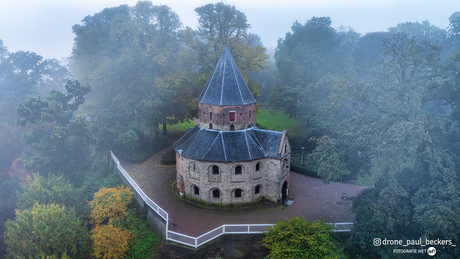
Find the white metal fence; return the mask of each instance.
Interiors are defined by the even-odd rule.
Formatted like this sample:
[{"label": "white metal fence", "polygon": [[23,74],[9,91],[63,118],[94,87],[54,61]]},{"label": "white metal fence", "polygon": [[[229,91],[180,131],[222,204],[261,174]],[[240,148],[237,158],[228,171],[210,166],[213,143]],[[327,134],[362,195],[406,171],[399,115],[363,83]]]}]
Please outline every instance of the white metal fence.
[{"label": "white metal fence", "polygon": [[[264,233],[268,228],[273,226],[273,224],[224,224],[198,237],[193,237],[170,230],[169,229],[169,218],[168,213],[164,210],[148,197],[129,175],[121,166],[119,161],[111,151],[111,156],[117,165],[117,168],[132,187],[151,209],[164,219],[166,223],[165,230],[166,228],[166,239],[178,243],[196,248],[222,235],[229,234],[257,234]],[[350,231],[353,225],[353,222],[349,222],[345,223],[327,223],[336,227],[335,232],[345,232]]]}]

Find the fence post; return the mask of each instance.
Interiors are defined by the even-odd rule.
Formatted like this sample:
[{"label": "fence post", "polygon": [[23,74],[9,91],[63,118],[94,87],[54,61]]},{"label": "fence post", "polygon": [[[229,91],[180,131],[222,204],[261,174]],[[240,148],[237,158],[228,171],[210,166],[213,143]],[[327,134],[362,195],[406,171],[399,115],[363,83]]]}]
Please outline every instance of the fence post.
[{"label": "fence post", "polygon": [[226,232],[226,228],[225,230],[226,225],[223,225],[223,234],[227,233]]}]

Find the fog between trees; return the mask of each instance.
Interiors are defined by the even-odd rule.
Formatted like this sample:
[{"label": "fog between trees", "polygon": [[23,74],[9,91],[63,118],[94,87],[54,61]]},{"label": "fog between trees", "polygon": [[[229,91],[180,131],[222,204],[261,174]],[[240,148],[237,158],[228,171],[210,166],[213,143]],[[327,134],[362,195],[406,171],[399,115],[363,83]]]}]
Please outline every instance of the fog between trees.
[{"label": "fog between trees", "polygon": [[[291,139],[294,153],[310,142],[311,147],[303,169],[313,171],[326,182],[346,179],[375,186],[360,195],[353,203],[356,220],[352,236],[354,248],[346,252],[352,257],[391,257],[393,247],[374,247],[371,240],[376,237],[391,239],[450,239],[455,244],[459,243],[460,212],[459,181],[459,118],[458,103],[460,99],[460,12],[455,12],[449,17],[450,25],[447,29],[438,28],[427,21],[398,24],[384,32],[372,32],[361,36],[351,28],[331,28],[332,17],[311,17],[304,23],[293,21],[292,30],[280,37],[272,60],[258,35],[249,32],[250,26],[245,15],[235,7],[221,3],[204,5],[195,9],[200,21],[198,30],[183,26],[177,14],[167,6],[157,6],[149,2],[139,2],[134,6],[120,5],[88,16],[71,28],[75,34],[73,51],[67,65],[54,60],[45,60],[37,54],[25,51],[10,52],[0,40],[0,182],[0,233],[4,232],[6,219],[14,220],[17,197],[14,189],[27,194],[26,176],[39,171],[42,175],[62,173],[76,189],[87,186],[83,199],[88,200],[104,183],[116,181],[106,176],[109,149],[134,158],[150,155],[152,143],[143,138],[149,132],[158,139],[168,131],[166,125],[185,121],[197,115],[197,97],[208,79],[223,49],[227,45],[256,99],[270,109],[282,111],[307,125],[304,136]],[[460,256],[458,248],[446,247],[439,255]],[[51,207],[56,211],[75,217],[73,213],[61,212],[62,207]],[[35,206],[30,211],[40,211],[52,208]]]}]

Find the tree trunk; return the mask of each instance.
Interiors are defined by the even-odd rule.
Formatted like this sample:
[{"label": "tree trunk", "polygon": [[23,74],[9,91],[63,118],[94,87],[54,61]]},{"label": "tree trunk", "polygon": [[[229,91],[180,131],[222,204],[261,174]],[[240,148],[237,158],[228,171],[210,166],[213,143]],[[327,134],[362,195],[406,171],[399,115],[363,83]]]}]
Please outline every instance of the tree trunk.
[{"label": "tree trunk", "polygon": [[166,122],[166,118],[164,118],[163,127],[163,135],[167,135],[167,129]]}]

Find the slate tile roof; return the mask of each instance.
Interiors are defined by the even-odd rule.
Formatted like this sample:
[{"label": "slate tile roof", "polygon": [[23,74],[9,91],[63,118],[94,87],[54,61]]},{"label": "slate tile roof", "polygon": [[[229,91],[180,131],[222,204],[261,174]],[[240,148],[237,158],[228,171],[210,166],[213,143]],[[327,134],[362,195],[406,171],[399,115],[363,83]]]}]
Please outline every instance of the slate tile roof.
[{"label": "slate tile roof", "polygon": [[245,161],[268,157],[275,158],[279,158],[278,151],[282,137],[283,132],[265,130],[254,127],[245,130],[233,131],[220,131],[201,128],[198,125],[193,128],[189,128],[184,134],[174,145],[174,150],[178,152],[183,156],[194,159],[201,160],[222,162],[241,161]]},{"label": "slate tile roof", "polygon": [[256,102],[236,64],[227,46],[226,46],[214,70],[205,87],[197,99],[199,103],[217,105],[244,105]]}]

